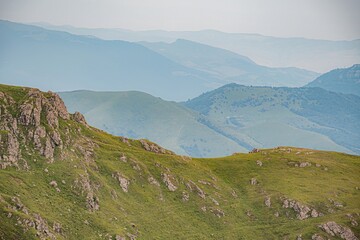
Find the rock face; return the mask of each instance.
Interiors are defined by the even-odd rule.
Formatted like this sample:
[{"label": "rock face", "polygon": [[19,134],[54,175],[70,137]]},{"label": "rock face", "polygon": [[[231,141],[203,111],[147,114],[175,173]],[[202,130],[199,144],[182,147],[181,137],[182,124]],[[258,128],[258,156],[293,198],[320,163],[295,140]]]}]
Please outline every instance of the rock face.
[{"label": "rock face", "polygon": [[127,193],[128,191],[128,187],[130,183],[130,181],[120,173],[118,172],[114,173],[112,175],[113,178],[117,179],[119,183],[122,190]]},{"label": "rock face", "polygon": [[75,181],[73,186],[73,190],[80,191],[80,194],[86,194],[86,206],[88,210],[92,212],[95,211],[99,210],[100,207],[99,202],[99,198],[94,194],[97,190],[98,186],[90,182],[89,176],[86,174],[82,175],[80,175]]},{"label": "rock face", "polygon": [[195,191],[198,195],[201,198],[205,199],[206,195],[204,191],[195,183],[193,181],[189,180],[186,184],[186,187],[191,191]]},{"label": "rock face", "polygon": [[172,152],[161,147],[153,143],[143,139],[141,139],[140,142],[143,148],[147,151],[148,151],[160,154],[173,154]]},{"label": "rock face", "polygon": [[310,216],[315,218],[319,216],[319,214],[316,209],[312,209],[309,207],[298,202],[297,201],[285,198],[283,201],[283,203],[282,207],[285,208],[290,208],[294,210],[297,214],[297,218],[301,220],[303,220],[309,218]]},{"label": "rock face", "polygon": [[[52,233],[51,228],[48,223],[40,214],[36,213],[31,213],[28,208],[24,205],[18,197],[12,197],[11,200],[12,203],[8,206],[11,207],[12,204],[12,210],[16,212],[21,211],[25,217],[19,216],[17,218],[17,224],[18,224],[22,227],[25,232],[29,230],[31,228],[35,230],[36,232],[36,236],[40,239],[49,239],[53,240],[56,239],[54,232],[57,233],[62,234],[62,230],[61,225],[60,223],[54,223],[53,231]],[[12,213],[11,215],[8,215],[8,217],[12,217]]]},{"label": "rock face", "polygon": [[331,221],[329,222],[328,222],[319,226],[321,229],[332,236],[336,236],[346,240],[358,240],[358,239],[350,229],[346,227],[344,227],[332,221]]},{"label": "rock face", "polygon": [[87,123],[84,116],[80,113],[79,112],[75,112],[72,117],[74,121],[78,122],[82,124],[87,125]]},{"label": "rock face", "polygon": [[[54,92],[43,93],[36,89],[23,89],[26,93],[26,97],[24,101],[15,102],[12,98],[5,93],[0,92],[0,119],[2,120],[0,124],[0,149],[5,149],[0,151],[0,168],[5,169],[6,167],[13,166],[17,168],[27,168],[26,160],[22,160],[22,165],[18,164],[21,157],[21,152],[20,145],[24,145],[28,143],[33,143],[37,151],[52,163],[57,148],[61,150],[64,146],[64,142],[60,133],[59,121],[64,120],[69,120],[70,116],[61,98]],[[26,131],[19,127],[17,125],[26,126]]]},{"label": "rock face", "polygon": [[170,191],[176,191],[178,187],[173,183],[174,181],[174,180],[173,176],[169,175],[170,174],[163,173],[162,175],[162,179],[165,184],[169,190]]}]

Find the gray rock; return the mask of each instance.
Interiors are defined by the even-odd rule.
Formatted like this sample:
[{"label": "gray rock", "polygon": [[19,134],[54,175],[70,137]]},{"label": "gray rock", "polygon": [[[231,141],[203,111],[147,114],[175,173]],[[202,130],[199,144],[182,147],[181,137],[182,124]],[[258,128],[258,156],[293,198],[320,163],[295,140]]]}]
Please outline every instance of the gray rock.
[{"label": "gray rock", "polygon": [[266,196],[264,202],[267,207],[271,207],[271,197],[270,196]]},{"label": "gray rock", "polygon": [[251,178],[250,183],[252,185],[256,185],[258,183],[256,178]]},{"label": "gray rock", "polygon": [[321,229],[332,236],[336,236],[346,240],[358,240],[358,239],[351,230],[351,229],[342,226],[332,221],[330,221],[319,226]]},{"label": "gray rock", "polygon": [[128,191],[128,187],[130,183],[130,181],[124,176],[120,173],[118,172],[114,173],[112,175],[113,178],[117,179],[119,183],[122,190],[127,193]]},{"label": "gray rock", "polygon": [[174,177],[169,174],[163,173],[162,175],[162,179],[165,184],[169,190],[170,191],[176,191],[178,187],[172,182],[174,181]]}]

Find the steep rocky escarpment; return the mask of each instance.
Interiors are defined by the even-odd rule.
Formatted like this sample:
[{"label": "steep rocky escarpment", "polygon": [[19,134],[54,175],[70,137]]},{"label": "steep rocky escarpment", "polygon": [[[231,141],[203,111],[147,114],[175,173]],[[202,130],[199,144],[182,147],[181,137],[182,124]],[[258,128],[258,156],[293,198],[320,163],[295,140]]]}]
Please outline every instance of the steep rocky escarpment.
[{"label": "steep rocky escarpment", "polygon": [[70,134],[65,134],[71,130],[68,128],[60,129],[60,122],[72,118],[84,124],[79,112],[73,115],[69,114],[61,98],[54,92],[43,93],[36,89],[22,89],[18,91],[24,91],[24,97],[17,102],[11,95],[5,92],[0,92],[0,99],[1,107],[0,114],[1,120],[0,125],[1,137],[0,142],[2,149],[0,159],[0,165],[2,169],[12,166],[19,168],[28,169],[28,164],[26,158],[24,158],[22,152],[26,155],[31,154],[35,151],[46,158],[50,162],[54,161],[54,156],[57,151],[61,158],[61,151],[65,146],[69,146],[72,140]]}]

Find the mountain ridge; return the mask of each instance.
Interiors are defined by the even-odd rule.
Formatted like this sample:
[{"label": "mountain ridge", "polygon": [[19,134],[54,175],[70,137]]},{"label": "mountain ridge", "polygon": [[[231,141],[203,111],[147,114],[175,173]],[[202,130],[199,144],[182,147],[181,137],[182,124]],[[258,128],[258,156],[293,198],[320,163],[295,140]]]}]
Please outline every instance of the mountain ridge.
[{"label": "mountain ridge", "polygon": [[[302,147],[313,146],[313,148],[352,152],[347,146],[353,146],[354,152],[358,152],[356,145],[357,128],[354,124],[358,118],[355,114],[359,111],[352,99],[357,97],[347,99],[347,95],[336,94],[333,96],[324,89],[296,89],[261,87],[248,87],[230,83],[222,88],[240,88],[244,90],[243,95],[257,94],[257,98],[250,98],[254,102],[258,100],[260,105],[246,108],[239,106],[237,111],[221,117],[211,116],[205,116],[213,101],[206,96],[202,106],[207,108],[195,108],[188,104],[194,103],[194,99],[180,104],[195,112],[190,114],[179,111],[178,103],[170,103],[155,97],[143,94],[150,98],[145,101],[141,95],[124,97],[123,93],[113,93],[118,99],[110,97],[106,92],[100,93],[59,93],[71,111],[79,111],[85,114],[90,123],[113,134],[136,138],[147,138],[160,144],[180,154],[185,154],[199,157],[204,156],[212,157],[230,154],[235,151],[240,152],[247,152],[253,148],[274,147],[274,145],[285,145],[290,142],[295,146]],[[304,112],[300,109],[285,107],[291,100],[307,102],[320,101],[323,107],[321,96],[327,96],[339,100],[339,105],[333,104],[335,110],[329,111],[321,108],[315,108],[310,105],[303,105],[308,112]],[[342,108],[347,109],[344,114],[351,116],[348,120],[342,119],[346,127],[342,130],[339,124],[335,125],[330,112],[336,112]],[[227,151],[214,152],[210,150],[228,145],[232,147]],[[268,105],[261,106],[263,100],[271,97],[275,107]],[[263,126],[261,119],[267,120],[275,126],[269,127]],[[279,131],[283,133],[288,130],[293,134],[280,137],[273,137],[278,135]],[[182,126],[186,126],[189,132],[185,136],[191,136],[195,139],[179,137],[186,132]],[[258,135],[261,128],[268,132],[267,137]],[[317,119],[312,119],[312,115],[322,116],[319,123],[316,123]],[[337,144],[328,137],[334,138],[338,133]],[[201,95],[214,94],[220,90],[215,90]],[[227,111],[232,106],[224,105],[222,109]],[[222,142],[224,138],[232,140],[226,144]],[[240,95],[235,98],[241,100],[244,96]],[[256,129],[255,124],[259,124],[260,129]],[[106,107],[99,105],[106,102]],[[162,105],[154,104],[160,101]],[[305,93],[310,96],[302,97]],[[330,119],[328,123],[323,119]],[[101,94],[101,99],[96,97]],[[305,100],[310,97],[315,99]],[[348,101],[353,102],[349,106]],[[145,119],[139,122],[139,118]],[[121,129],[117,126],[121,123]]]}]

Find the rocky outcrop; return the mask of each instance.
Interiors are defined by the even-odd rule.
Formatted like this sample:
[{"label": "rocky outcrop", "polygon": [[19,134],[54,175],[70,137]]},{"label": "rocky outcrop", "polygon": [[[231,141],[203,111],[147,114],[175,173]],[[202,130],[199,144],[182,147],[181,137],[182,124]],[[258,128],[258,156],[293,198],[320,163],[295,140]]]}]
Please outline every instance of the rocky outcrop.
[{"label": "rocky outcrop", "polygon": [[72,115],[72,119],[77,122],[87,126],[87,123],[85,118],[81,113],[77,112],[76,112]]},{"label": "rocky outcrop", "polygon": [[126,193],[128,192],[128,188],[130,183],[130,181],[120,173],[118,172],[114,173],[112,175],[113,178],[117,179],[122,190]]},{"label": "rocky outcrop", "polygon": [[270,196],[266,196],[264,202],[264,203],[267,207],[271,207],[271,200]]},{"label": "rocky outcrop", "polygon": [[346,240],[358,240],[358,239],[351,230],[351,229],[342,226],[332,221],[330,221],[319,226],[321,229],[332,236],[336,236]]},{"label": "rocky outcrop", "polygon": [[251,178],[250,183],[252,185],[254,185],[258,184],[257,179],[255,178]]},{"label": "rocky outcrop", "polygon": [[225,214],[223,210],[219,208],[211,208],[210,211],[211,212],[215,215],[220,218],[225,216]]},{"label": "rocky outcrop", "polygon": [[96,185],[90,182],[90,180],[88,174],[83,174],[85,175],[81,175],[74,181],[74,185],[72,187],[76,192],[82,195],[86,194],[86,206],[89,211],[95,211],[99,210],[100,206],[99,203],[99,199],[95,194],[99,186]]},{"label": "rocky outcrop", "polygon": [[182,199],[184,202],[189,201],[190,195],[189,197],[189,193],[185,191],[183,191],[182,194]]},{"label": "rocky outcrop", "polygon": [[143,148],[147,151],[148,151],[160,154],[172,154],[174,153],[161,147],[156,144],[153,143],[143,139],[141,139],[140,142]]},{"label": "rocky outcrop", "polygon": [[312,165],[311,163],[307,162],[301,162],[299,165],[300,168],[308,167]]},{"label": "rocky outcrop", "polygon": [[204,191],[195,183],[193,181],[189,180],[186,184],[186,187],[191,191],[192,191],[196,192],[199,197],[205,199],[206,195]]},{"label": "rocky outcrop", "polygon": [[62,229],[60,223],[54,224],[57,229],[52,228],[54,232],[52,232],[47,221],[39,214],[35,213],[31,213],[27,207],[21,202],[20,198],[16,197],[12,197],[11,200],[12,204],[8,205],[15,213],[22,212],[22,215],[13,215],[11,212],[7,215],[9,218],[16,217],[17,223],[19,225],[23,228],[25,232],[31,228],[35,230],[38,238],[43,240],[48,239],[54,240],[56,237],[54,233],[62,234]]},{"label": "rocky outcrop", "polygon": [[297,218],[301,220],[307,219],[307,218],[311,217],[315,218],[319,216],[320,215],[316,209],[312,209],[309,207],[298,202],[297,201],[285,198],[284,198],[282,202],[282,207],[288,209],[286,208],[290,208],[294,210],[297,214]]},{"label": "rocky outcrop", "polygon": [[[21,158],[20,143],[24,145],[30,143],[34,143],[35,149],[51,163],[54,159],[54,155],[57,149],[63,149],[64,143],[69,141],[63,141],[59,125],[59,121],[69,120],[71,116],[68,112],[61,98],[55,93],[51,92],[43,93],[36,89],[28,89],[24,88],[25,96],[23,101],[16,102],[9,96],[1,91],[0,98],[1,107],[0,116],[1,121],[0,126],[0,145],[2,149],[6,149],[6,151],[0,151],[0,168],[4,169],[9,166],[20,167],[19,162]],[[77,113],[72,118],[77,120],[86,125],[86,120]],[[26,131],[22,128],[17,125],[26,126]],[[27,166],[25,161],[22,167]]]},{"label": "rocky outcrop", "polygon": [[154,177],[150,176],[149,178],[148,176],[148,182],[152,185],[158,186],[159,188],[160,184],[159,183]]},{"label": "rocky outcrop", "polygon": [[327,240],[321,236],[317,234],[313,234],[311,239],[314,240]]},{"label": "rocky outcrop", "polygon": [[352,215],[354,214],[346,214],[346,215],[349,219],[351,223],[351,225],[357,227],[359,225],[354,216],[355,215],[357,215],[359,218],[359,214],[358,213],[356,214]]},{"label": "rocky outcrop", "polygon": [[162,174],[162,179],[165,185],[166,185],[170,192],[171,191],[176,191],[178,187],[174,184],[174,177],[169,174],[165,173]]}]

